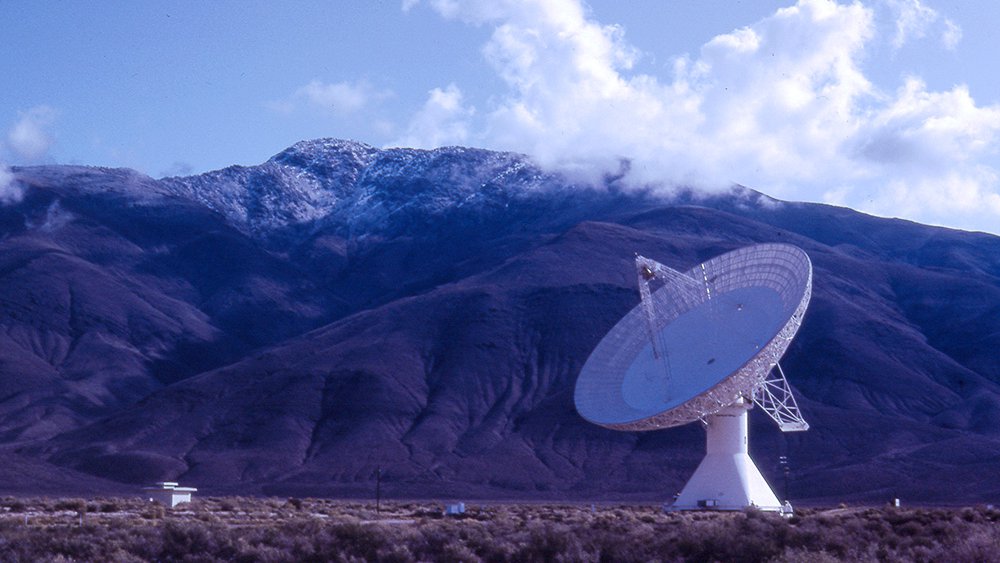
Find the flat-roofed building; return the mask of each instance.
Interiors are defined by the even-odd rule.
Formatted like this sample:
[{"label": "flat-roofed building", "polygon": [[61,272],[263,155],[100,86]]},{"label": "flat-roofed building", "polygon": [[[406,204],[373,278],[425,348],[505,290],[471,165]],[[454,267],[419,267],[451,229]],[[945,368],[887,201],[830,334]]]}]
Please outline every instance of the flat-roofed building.
[{"label": "flat-roofed building", "polygon": [[192,493],[197,491],[197,488],[187,487],[182,487],[176,482],[159,482],[154,485],[143,488],[144,493],[151,502],[156,501],[161,503],[165,506],[172,508],[182,503],[190,503],[192,498]]}]

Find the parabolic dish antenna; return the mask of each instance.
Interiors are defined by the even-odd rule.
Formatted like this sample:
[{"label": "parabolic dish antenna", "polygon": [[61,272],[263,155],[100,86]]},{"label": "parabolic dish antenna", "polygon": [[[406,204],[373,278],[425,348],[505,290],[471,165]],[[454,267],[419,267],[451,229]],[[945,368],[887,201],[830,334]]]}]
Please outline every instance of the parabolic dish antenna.
[{"label": "parabolic dish antenna", "polygon": [[755,402],[786,431],[808,430],[778,362],[798,330],[811,297],[812,267],[808,256],[796,247],[784,244],[763,244],[743,248],[715,257],[683,273],[639,255],[636,262],[641,300],[598,344],[581,370],[575,389],[576,409],[589,422],[617,430],[631,431],[656,430],[702,420],[707,430],[707,455],[673,505],[675,509],[696,508],[740,509],[752,505],[765,510],[784,510],[750,458],[747,449],[747,412]]}]

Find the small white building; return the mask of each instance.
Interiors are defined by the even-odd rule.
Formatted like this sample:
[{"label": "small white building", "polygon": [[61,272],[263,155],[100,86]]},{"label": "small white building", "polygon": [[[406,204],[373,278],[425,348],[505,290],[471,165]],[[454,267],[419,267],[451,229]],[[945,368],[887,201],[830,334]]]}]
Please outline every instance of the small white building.
[{"label": "small white building", "polygon": [[148,497],[149,501],[156,501],[162,503],[164,506],[172,508],[182,503],[190,503],[192,498],[192,493],[197,491],[197,488],[187,487],[180,487],[177,482],[159,482],[154,485],[143,488],[144,494]]}]

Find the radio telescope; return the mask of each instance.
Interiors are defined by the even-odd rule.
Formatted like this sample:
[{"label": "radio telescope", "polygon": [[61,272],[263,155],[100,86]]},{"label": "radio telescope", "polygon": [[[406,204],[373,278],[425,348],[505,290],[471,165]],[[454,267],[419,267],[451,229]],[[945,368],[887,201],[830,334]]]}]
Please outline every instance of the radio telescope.
[{"label": "radio telescope", "polygon": [[808,430],[779,362],[799,328],[811,296],[812,266],[808,256],[799,248],[784,244],[763,244],[742,248],[713,258],[683,273],[640,255],[635,257],[641,302],[612,328],[590,355],[576,382],[575,401],[578,413],[588,421],[614,430],[633,431],[657,430],[701,420],[706,430],[706,455],[671,507],[676,510],[706,508],[738,510],[752,505],[762,510],[783,511],[782,506],[748,454],[748,411],[757,403],[785,432]]}]

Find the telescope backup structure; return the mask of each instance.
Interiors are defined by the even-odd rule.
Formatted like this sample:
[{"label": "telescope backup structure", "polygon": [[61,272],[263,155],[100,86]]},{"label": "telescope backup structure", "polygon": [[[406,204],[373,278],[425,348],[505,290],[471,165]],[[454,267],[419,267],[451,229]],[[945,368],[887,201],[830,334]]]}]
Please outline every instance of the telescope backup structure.
[{"label": "telescope backup structure", "polygon": [[748,454],[747,413],[754,402],[773,418],[783,432],[808,430],[778,362],[799,328],[811,296],[812,265],[804,251],[787,244],[762,244],[731,251],[682,272],[641,256],[635,257],[641,302],[612,328],[590,355],[577,380],[574,399],[578,413],[588,421],[614,430],[639,431],[662,429],[701,420],[706,426],[707,454],[674,503],[673,509],[715,508],[737,510],[753,505],[763,510],[784,510]]}]

